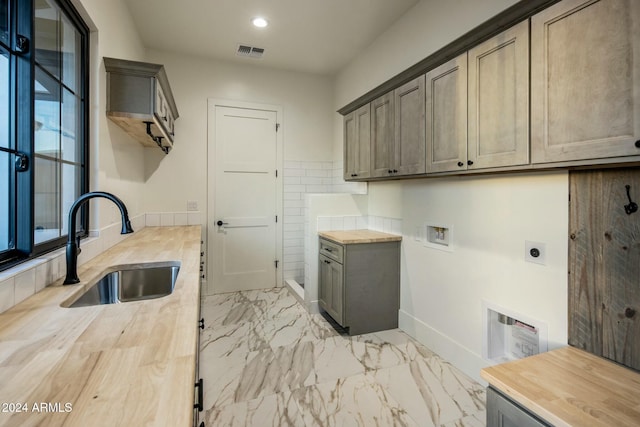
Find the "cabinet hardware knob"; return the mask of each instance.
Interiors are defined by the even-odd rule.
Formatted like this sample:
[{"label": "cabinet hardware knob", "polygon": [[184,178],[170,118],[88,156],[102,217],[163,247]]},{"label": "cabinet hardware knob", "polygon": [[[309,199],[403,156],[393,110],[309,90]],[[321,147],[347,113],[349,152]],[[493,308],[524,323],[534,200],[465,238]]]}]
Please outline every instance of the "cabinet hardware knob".
[{"label": "cabinet hardware knob", "polygon": [[201,251],[200,255],[201,257],[204,256],[204,251]]},{"label": "cabinet hardware knob", "polygon": [[199,321],[199,328],[201,329],[205,329],[204,318],[201,318]]},{"label": "cabinet hardware knob", "polygon": [[463,167],[464,165],[464,163],[460,161],[457,163],[458,167]]},{"label": "cabinet hardware knob", "polygon": [[393,172],[394,173],[398,173],[398,170],[394,169]]},{"label": "cabinet hardware knob", "polygon": [[351,177],[356,177],[359,175],[357,174],[353,173],[355,174],[351,174]]},{"label": "cabinet hardware knob", "polygon": [[637,140],[635,143],[635,147],[640,148],[640,140]]},{"label": "cabinet hardware knob", "polygon": [[625,311],[625,317],[629,318],[633,318],[635,316],[636,312],[636,310],[632,308],[626,308]]},{"label": "cabinet hardware knob", "polygon": [[223,220],[218,220],[216,223],[216,225],[220,227],[220,226],[227,225],[228,223],[221,221]]},{"label": "cabinet hardware knob", "polygon": [[471,160],[468,160],[467,163],[470,167],[472,165],[475,163]]},{"label": "cabinet hardware knob", "polygon": [[389,174],[392,174],[393,172],[390,168],[388,171]]},{"label": "cabinet hardware knob", "polygon": [[324,263],[328,264],[332,263],[330,261],[326,260],[324,260]]}]

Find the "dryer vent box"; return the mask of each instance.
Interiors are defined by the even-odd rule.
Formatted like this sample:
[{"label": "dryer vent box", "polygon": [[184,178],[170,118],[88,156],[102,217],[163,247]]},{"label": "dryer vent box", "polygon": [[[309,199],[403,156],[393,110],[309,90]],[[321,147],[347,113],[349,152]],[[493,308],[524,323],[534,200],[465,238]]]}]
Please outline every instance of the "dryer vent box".
[{"label": "dryer vent box", "polygon": [[523,358],[547,351],[547,324],[528,317],[524,315],[483,301],[484,325],[483,358],[495,364]]}]

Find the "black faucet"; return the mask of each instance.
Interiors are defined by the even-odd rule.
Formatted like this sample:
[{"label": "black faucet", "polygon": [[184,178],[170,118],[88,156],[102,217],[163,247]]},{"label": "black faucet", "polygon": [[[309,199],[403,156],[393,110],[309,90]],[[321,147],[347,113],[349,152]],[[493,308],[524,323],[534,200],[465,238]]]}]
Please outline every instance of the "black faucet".
[{"label": "black faucet", "polygon": [[121,234],[128,234],[133,232],[126,207],[122,201],[112,194],[105,192],[90,192],[82,195],[75,201],[71,207],[68,220],[69,227],[68,240],[66,246],[66,254],[67,270],[64,285],[75,284],[80,282],[77,273],[77,256],[81,251],[79,247],[79,237],[77,244],[75,239],[76,229],[76,215],[78,210],[83,203],[92,198],[99,197],[104,197],[114,202],[120,210],[122,219],[122,227]]}]

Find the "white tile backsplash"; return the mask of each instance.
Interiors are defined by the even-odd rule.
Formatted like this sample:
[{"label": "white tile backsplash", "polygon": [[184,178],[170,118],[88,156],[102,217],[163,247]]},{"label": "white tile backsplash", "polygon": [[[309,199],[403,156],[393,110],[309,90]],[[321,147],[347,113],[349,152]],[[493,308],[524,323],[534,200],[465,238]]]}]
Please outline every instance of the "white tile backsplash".
[{"label": "white tile backsplash", "polygon": [[183,226],[188,225],[188,213],[184,212],[185,213],[175,213],[174,216],[174,225],[177,226]]},{"label": "white tile backsplash", "polygon": [[146,216],[146,226],[159,226],[161,225],[160,218],[160,214],[158,213],[147,213]]},{"label": "white tile backsplash", "polygon": [[13,276],[0,281],[0,313],[5,311],[15,305],[15,289],[14,285],[15,281]]},{"label": "white tile backsplash", "polygon": [[160,226],[173,226],[175,225],[174,218],[174,213],[161,213],[160,216]]},{"label": "white tile backsplash", "polygon": [[14,284],[15,288],[14,293],[15,304],[16,304],[35,294],[35,288],[36,278],[35,276],[36,268],[31,268],[15,276],[15,280]]}]

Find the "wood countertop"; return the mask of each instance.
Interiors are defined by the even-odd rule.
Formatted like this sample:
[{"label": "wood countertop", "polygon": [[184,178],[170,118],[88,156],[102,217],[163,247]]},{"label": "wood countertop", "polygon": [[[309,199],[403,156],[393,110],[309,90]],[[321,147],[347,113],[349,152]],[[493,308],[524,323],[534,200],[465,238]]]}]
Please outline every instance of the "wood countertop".
[{"label": "wood countertop", "polygon": [[335,231],[329,231],[319,232],[319,236],[340,244],[352,244],[373,243],[381,242],[402,241],[402,236],[398,235],[363,229],[359,230]]},{"label": "wood countertop", "polygon": [[489,384],[507,396],[543,419],[557,427],[568,426],[597,426],[636,427],[640,425],[640,373],[634,371],[574,347],[566,347],[523,359],[483,369],[480,374]]},{"label": "wood countertop", "polygon": [[[64,286],[60,280],[0,315],[0,426],[157,426],[188,427],[193,423],[194,384],[197,344],[200,286],[199,275],[201,227],[146,227],[79,268],[80,284]],[[181,266],[173,293],[159,299],[77,308],[63,308],[60,303],[70,303],[79,297],[90,282],[98,278],[108,266],[159,261],[181,261]]]}]

